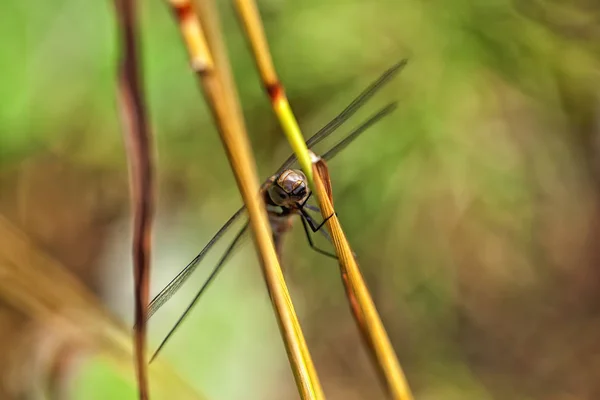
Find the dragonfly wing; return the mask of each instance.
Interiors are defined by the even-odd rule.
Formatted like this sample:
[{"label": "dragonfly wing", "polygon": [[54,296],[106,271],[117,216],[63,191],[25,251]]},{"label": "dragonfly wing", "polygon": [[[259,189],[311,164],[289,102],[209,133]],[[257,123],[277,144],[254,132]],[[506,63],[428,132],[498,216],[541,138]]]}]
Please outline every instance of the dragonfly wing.
[{"label": "dragonfly wing", "polygon": [[219,230],[200,252],[160,293],[153,298],[148,307],[148,318],[152,317],[160,307],[166,303],[179,289],[189,278],[195,270],[200,262],[213,245],[223,236],[230,227],[243,213],[245,209],[245,206],[243,206],[235,213],[230,218]]},{"label": "dragonfly wing", "polygon": [[374,81],[362,92],[337,116],[310,138],[307,142],[307,147],[312,147],[328,136],[347,120],[366,102],[375,94],[387,83],[400,72],[407,63],[406,58],[388,69],[378,78]]},{"label": "dragonfly wing", "polygon": [[[369,99],[382,87],[394,77],[406,64],[407,60],[403,60],[387,70],[365,90],[361,93],[340,113],[331,121],[306,141],[307,145],[310,149],[328,136],[346,121]],[[231,217],[202,250],[168,285],[152,300],[148,308],[148,319],[177,292],[194,271],[207,252],[222,236],[244,211],[245,207],[242,207]],[[392,105],[389,105],[359,127],[322,157],[327,160],[332,158],[367,128],[392,110]],[[292,154],[277,171],[277,175],[290,167],[297,158]]]},{"label": "dragonfly wing", "polygon": [[199,299],[216,277],[221,270],[227,260],[244,234],[247,230],[249,224],[247,221],[230,244],[221,258],[205,282],[192,301],[161,343],[151,358],[150,363],[154,360],[164,346],[183,322]]},{"label": "dragonfly wing", "polygon": [[[385,71],[378,79],[373,82],[362,92],[340,113],[327,124],[306,141],[308,148],[311,148],[327,137],[346,121],[366,102],[398,73],[407,63],[406,58]],[[293,154],[286,160],[278,170],[277,175],[290,167],[296,161],[296,156]]]},{"label": "dragonfly wing", "polygon": [[384,107],[356,128],[341,141],[334,146],[329,150],[321,157],[325,160],[330,160],[338,154],[342,150],[350,144],[353,140],[370,127],[381,120],[384,117],[393,111],[397,107],[397,103],[393,102]]}]

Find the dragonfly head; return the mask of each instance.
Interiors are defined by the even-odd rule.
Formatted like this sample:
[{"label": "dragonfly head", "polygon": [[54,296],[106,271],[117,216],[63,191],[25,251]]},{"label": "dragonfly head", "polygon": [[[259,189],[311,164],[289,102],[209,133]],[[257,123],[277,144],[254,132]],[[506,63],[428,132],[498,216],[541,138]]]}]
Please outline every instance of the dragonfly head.
[{"label": "dragonfly head", "polygon": [[278,206],[289,208],[293,208],[304,201],[308,197],[309,193],[308,185],[306,176],[300,170],[290,170],[285,171],[277,177],[277,178],[269,188],[268,190],[268,194],[273,203]]}]

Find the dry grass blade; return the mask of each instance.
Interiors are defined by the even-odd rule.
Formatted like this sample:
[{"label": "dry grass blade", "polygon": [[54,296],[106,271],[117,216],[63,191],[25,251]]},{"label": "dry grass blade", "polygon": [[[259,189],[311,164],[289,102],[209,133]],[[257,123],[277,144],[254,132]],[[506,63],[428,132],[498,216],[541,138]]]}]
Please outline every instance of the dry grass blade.
[{"label": "dry grass blade", "polygon": [[380,373],[392,398],[399,400],[413,400],[412,394],[389,339],[361,273],[352,251],[334,211],[331,185],[328,170],[324,160],[312,154],[315,188],[323,218],[328,218],[326,224],[331,235],[338,259],[343,282],[352,311],[365,341],[379,368]]},{"label": "dry grass blade", "polygon": [[[104,309],[95,296],[91,293],[59,263],[38,251],[25,235],[0,216],[0,268],[0,299],[22,314],[46,327],[43,332],[46,337],[55,333],[58,337],[53,358],[55,363],[69,363],[69,357],[89,355],[110,361],[117,369],[122,371],[127,379],[135,379],[131,361],[134,352],[130,335],[130,329],[114,318]],[[156,363],[151,366],[152,389],[157,398],[170,398],[195,400],[204,399],[164,364]],[[49,352],[47,346],[44,351]]]},{"label": "dry grass blade", "polygon": [[133,216],[133,267],[134,271],[135,321],[134,335],[135,345],[135,356],[140,399],[149,399],[146,353],[146,314],[149,301],[151,234],[151,228],[154,204],[153,176],[151,152],[151,138],[147,120],[139,62],[139,46],[137,46],[137,20],[135,0],[115,0],[121,36],[121,58],[119,72],[119,99],[122,117],[124,121],[132,194]]},{"label": "dry grass blade", "polygon": [[291,108],[283,87],[276,74],[257,7],[255,2],[251,0],[235,0],[237,11],[246,32],[261,78],[271,101],[273,109],[279,120],[284,132],[298,159],[299,163],[312,186],[312,168],[308,149],[300,129]]},{"label": "dry grass blade", "polygon": [[196,14],[190,1],[181,1],[171,0],[170,3],[177,18],[191,59],[191,64],[196,72],[206,97],[224,145],[240,191],[248,210],[249,217],[264,276],[300,395],[304,399],[320,399],[324,397],[304,338],[287,289],[274,247],[271,233],[264,205],[259,196],[259,182],[245,127],[220,33],[218,18],[214,4],[210,1],[198,2],[200,13]]}]

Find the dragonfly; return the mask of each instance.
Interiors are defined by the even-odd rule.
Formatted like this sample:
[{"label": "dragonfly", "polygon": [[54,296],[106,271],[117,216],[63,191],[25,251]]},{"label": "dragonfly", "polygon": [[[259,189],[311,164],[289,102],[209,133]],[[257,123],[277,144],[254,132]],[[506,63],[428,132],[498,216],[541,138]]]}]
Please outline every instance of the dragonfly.
[{"label": "dragonfly", "polygon": [[[281,255],[282,239],[292,226],[292,219],[296,216],[300,217],[309,245],[313,250],[328,257],[337,258],[334,254],[316,246],[310,234],[319,232],[331,243],[330,235],[322,228],[330,216],[318,224],[306,210],[319,212],[318,208],[307,203],[311,195],[306,177],[302,171],[290,168],[297,160],[295,155],[291,155],[272,176],[267,179],[260,188],[262,198],[265,203],[270,223],[272,227],[274,241],[279,259]],[[240,217],[244,214],[245,205],[237,210],[204,247],[152,300],[148,308],[148,320],[152,317],[187,281],[208,252]],[[330,135],[346,121],[379,90],[402,70],[408,61],[404,59],[389,68],[357,96],[344,110],[306,141],[306,145],[310,149]],[[175,332],[182,324],[202,295],[217,276],[248,228],[250,222],[246,221],[227,248],[200,289],[151,357],[150,362],[154,360]],[[320,157],[327,161],[332,159],[362,133],[392,112],[398,106],[395,101],[383,107],[353,130],[343,139],[332,147]]]}]

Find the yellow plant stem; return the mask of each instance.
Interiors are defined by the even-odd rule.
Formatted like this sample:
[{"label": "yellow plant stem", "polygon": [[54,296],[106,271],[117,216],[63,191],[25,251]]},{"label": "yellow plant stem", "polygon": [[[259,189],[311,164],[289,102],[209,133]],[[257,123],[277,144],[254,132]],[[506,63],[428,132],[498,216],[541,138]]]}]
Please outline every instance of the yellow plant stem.
[{"label": "yellow plant stem", "polygon": [[247,208],[264,277],[275,312],[293,373],[302,399],[324,399],[323,393],[284,279],[275,250],[264,204],[259,197],[259,184],[255,165],[235,89],[233,83],[225,50],[221,40],[217,13],[212,1],[203,1],[198,3],[199,11],[197,15],[190,1],[171,1],[174,13],[178,18],[185,43],[191,58],[191,63],[197,74],[217,126],[240,191]]},{"label": "yellow plant stem", "polygon": [[273,109],[292,148],[298,159],[300,166],[309,180],[311,188],[313,184],[312,168],[307,146],[296,119],[292,111],[283,87],[278,80],[269,50],[260,16],[255,2],[251,0],[235,0],[236,8],[248,38],[263,83],[271,101]]},{"label": "yellow plant stem", "polygon": [[380,373],[393,399],[402,400],[413,400],[412,394],[385,329],[382,323],[370,294],[340,223],[334,211],[331,187],[328,170],[324,160],[311,153],[311,158],[313,162],[315,188],[323,218],[327,220],[326,225],[331,235],[338,259],[343,282],[354,315],[363,336],[371,353],[380,369]]},{"label": "yellow plant stem", "polygon": [[[315,190],[320,206],[323,218],[329,218],[327,225],[332,235],[347,295],[355,318],[388,388],[394,399],[403,400],[412,400],[412,396],[391,344],[355,260],[352,252],[333,209],[331,190],[326,165],[322,160],[313,165],[312,154],[308,149],[283,88],[277,77],[256,3],[252,0],[235,0],[236,8],[247,35],[262,80],[283,130],[298,159],[300,166],[307,176],[310,186]],[[327,176],[327,188],[316,175],[318,169]]]},{"label": "yellow plant stem", "polygon": [[280,96],[273,100],[273,107],[285,134],[292,148],[298,159],[300,165],[312,187],[313,177],[309,152],[304,138],[287,99],[282,91]]}]

